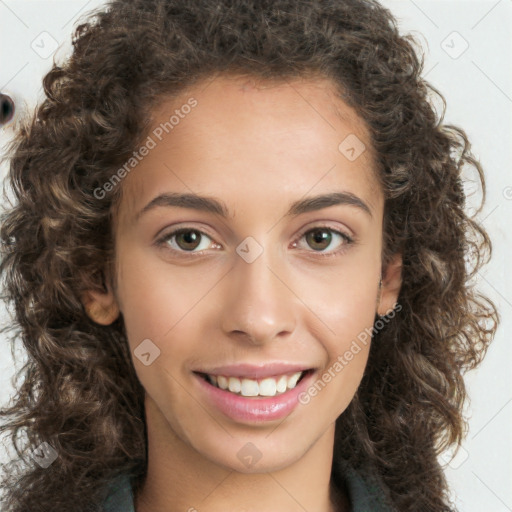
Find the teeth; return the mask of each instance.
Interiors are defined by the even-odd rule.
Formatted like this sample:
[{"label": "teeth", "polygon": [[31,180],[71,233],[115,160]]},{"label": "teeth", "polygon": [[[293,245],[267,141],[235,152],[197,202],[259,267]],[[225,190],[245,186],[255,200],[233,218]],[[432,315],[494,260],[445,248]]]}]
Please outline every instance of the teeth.
[{"label": "teeth", "polygon": [[236,393],[239,393],[241,390],[241,383],[240,379],[232,377],[230,377],[228,381],[228,385],[229,391]]},{"label": "teeth", "polygon": [[[224,390],[228,388],[228,379],[225,377],[220,375],[218,376],[217,377],[217,386],[222,389]],[[211,377],[210,374],[209,377]]]},{"label": "teeth", "polygon": [[[243,396],[258,396],[259,392],[259,387],[258,382],[253,380],[243,378],[241,382],[241,389],[240,391]],[[231,392],[231,387],[230,390]]]},{"label": "teeth", "polygon": [[291,389],[295,387],[299,378],[300,378],[301,374],[301,372],[297,373],[296,373],[289,378],[288,381],[287,385],[289,389]]},{"label": "teeth", "polygon": [[277,389],[277,387],[276,380],[272,378],[266,378],[259,382],[259,394],[263,396],[275,396]]},{"label": "teeth", "polygon": [[226,377],[218,374],[218,376],[207,374],[208,381],[213,385],[224,390],[228,390],[233,393],[248,397],[263,396],[271,397],[285,392],[289,389],[293,389],[304,372],[300,371],[290,375],[285,375],[275,378],[271,377],[265,378],[260,381],[248,378]]},{"label": "teeth", "polygon": [[288,380],[286,376],[282,376],[277,382],[276,388],[277,386],[277,392],[279,392],[281,393],[286,391],[288,383]]}]

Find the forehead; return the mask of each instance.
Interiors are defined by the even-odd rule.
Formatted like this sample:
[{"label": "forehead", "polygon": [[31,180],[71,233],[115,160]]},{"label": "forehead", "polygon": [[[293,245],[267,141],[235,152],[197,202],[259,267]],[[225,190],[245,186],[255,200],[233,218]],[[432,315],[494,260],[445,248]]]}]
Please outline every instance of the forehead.
[{"label": "forehead", "polygon": [[[366,190],[367,202],[378,207],[380,189],[375,174],[375,160],[368,129],[362,119],[339,96],[333,82],[323,78],[270,81],[248,77],[227,75],[199,82],[172,98],[163,98],[152,113],[152,125],[148,134],[156,144],[122,183],[121,217],[128,221],[152,197],[169,189],[223,196],[235,193],[241,196],[250,189],[267,188],[267,201],[291,194],[296,198],[319,184],[324,188],[339,188],[340,180],[362,195]],[[350,146],[362,152],[356,160],[350,160]],[[245,196],[258,198],[258,193]],[[273,197],[269,189],[277,189]]]}]

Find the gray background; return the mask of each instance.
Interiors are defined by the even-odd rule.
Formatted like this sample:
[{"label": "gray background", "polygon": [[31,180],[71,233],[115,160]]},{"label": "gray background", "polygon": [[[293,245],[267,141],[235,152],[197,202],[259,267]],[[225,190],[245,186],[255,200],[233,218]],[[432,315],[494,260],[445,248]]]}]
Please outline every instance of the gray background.
[{"label": "gray background", "polygon": [[[444,122],[461,126],[468,133],[474,155],[481,161],[487,176],[488,195],[485,208],[479,217],[492,238],[494,247],[493,260],[478,274],[478,286],[495,301],[500,310],[502,322],[496,337],[481,367],[467,376],[470,398],[466,411],[469,418],[469,431],[462,448],[452,460],[449,453],[441,456],[452,491],[453,498],[461,511],[476,512],[499,512],[512,511],[512,407],[511,346],[507,332],[511,332],[512,280],[506,269],[505,258],[512,250],[512,240],[507,219],[512,219],[512,59],[512,0],[445,1],[421,0],[382,0],[382,4],[389,8],[396,17],[403,33],[412,32],[419,40],[425,52],[424,76],[447,98],[447,109]],[[32,109],[42,98],[41,77],[50,69],[54,50],[57,62],[69,53],[71,34],[79,19],[90,10],[103,4],[102,0],[29,1],[25,0],[0,0],[0,90],[15,98],[20,112]],[[13,392],[11,381],[14,365],[7,343],[2,339],[0,343],[0,403],[6,404]],[[467,190],[477,200],[479,191],[473,173],[467,171]],[[0,147],[8,140],[12,128],[0,129]],[[7,460],[7,448],[0,445],[0,459]],[[8,318],[3,307],[0,311],[0,321],[7,322]],[[21,352],[16,358],[16,367],[20,367],[24,357]],[[3,178],[6,168],[0,168]]]}]

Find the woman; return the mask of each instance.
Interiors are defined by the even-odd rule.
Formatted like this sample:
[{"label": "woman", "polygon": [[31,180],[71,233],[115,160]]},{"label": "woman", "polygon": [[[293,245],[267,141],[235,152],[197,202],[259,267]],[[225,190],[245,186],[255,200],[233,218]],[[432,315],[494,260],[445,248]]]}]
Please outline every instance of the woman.
[{"label": "woman", "polygon": [[42,81],[47,97],[30,124],[19,132],[11,148],[10,179],[18,203],[3,215],[1,235],[4,253],[0,269],[6,277],[6,297],[15,307],[17,328],[30,357],[14,407],[3,411],[12,435],[25,430],[30,441],[19,450],[32,466],[6,476],[7,512],[27,510],[126,511],[191,510],[452,511],[438,453],[463,439],[464,372],[480,362],[495,332],[498,317],[493,303],[473,291],[468,282],[492,247],[484,229],[465,214],[460,169],[469,163],[484,177],[462,129],[441,124],[427,96],[433,89],[420,76],[422,66],[409,37],[400,37],[391,14],[376,2],[130,0],[112,2],[77,29],[70,61],[53,68]]}]

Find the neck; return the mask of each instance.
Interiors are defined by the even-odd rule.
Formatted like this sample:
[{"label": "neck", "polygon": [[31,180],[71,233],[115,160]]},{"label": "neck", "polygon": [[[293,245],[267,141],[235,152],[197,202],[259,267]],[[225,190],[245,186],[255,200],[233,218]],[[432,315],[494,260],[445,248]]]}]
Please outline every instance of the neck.
[{"label": "neck", "polygon": [[332,463],[334,436],[334,423],[296,462],[272,471],[243,473],[218,464],[202,455],[172,431],[166,419],[151,398],[146,395],[146,415],[148,446],[148,464],[146,477],[135,497],[135,512],[177,512],[203,510],[211,512],[224,512],[227,508],[233,510],[250,510],[254,512],[266,512],[270,510],[282,510],[288,512],[302,512],[306,510],[315,510],[319,512],[345,512],[349,510],[348,502],[344,491],[335,487],[330,479]]}]

